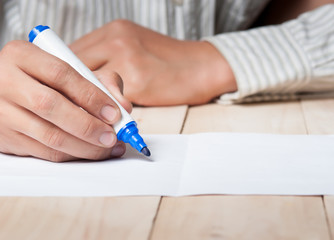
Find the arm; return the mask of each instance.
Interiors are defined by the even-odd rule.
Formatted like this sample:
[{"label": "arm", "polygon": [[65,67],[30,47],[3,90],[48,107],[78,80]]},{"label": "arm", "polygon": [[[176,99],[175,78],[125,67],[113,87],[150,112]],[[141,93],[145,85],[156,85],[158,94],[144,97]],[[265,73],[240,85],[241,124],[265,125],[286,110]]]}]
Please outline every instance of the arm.
[{"label": "arm", "polygon": [[[92,69],[99,69],[114,70],[121,75],[125,84],[125,96],[134,103],[142,105],[154,105],[201,104],[206,103],[219,96],[221,101],[238,102],[261,100],[274,100],[295,98],[303,92],[320,92],[334,90],[330,79],[333,71],[327,71],[330,62],[326,61],[326,56],[333,56],[330,50],[330,39],[332,28],[331,21],[333,13],[333,6],[329,5],[303,15],[298,19],[275,26],[264,27],[246,31],[219,35],[207,38],[202,41],[180,41],[157,33],[125,20],[120,20],[112,22],[74,42],[71,46],[74,52]],[[315,51],[310,50],[314,38],[318,43]],[[308,36],[307,32],[316,32],[321,29],[319,36]],[[319,57],[322,62],[311,62]]]},{"label": "arm", "polygon": [[234,72],[239,90],[230,94],[223,94],[220,98],[220,102],[240,102],[269,100],[292,99],[307,96],[311,96],[333,92],[334,88],[333,80],[334,76],[334,53],[333,49],[334,25],[331,23],[334,16],[334,5],[326,5],[310,12],[305,13],[301,15],[296,19],[284,23],[280,25],[263,27],[245,31],[219,35],[205,39],[211,43],[224,55]]}]

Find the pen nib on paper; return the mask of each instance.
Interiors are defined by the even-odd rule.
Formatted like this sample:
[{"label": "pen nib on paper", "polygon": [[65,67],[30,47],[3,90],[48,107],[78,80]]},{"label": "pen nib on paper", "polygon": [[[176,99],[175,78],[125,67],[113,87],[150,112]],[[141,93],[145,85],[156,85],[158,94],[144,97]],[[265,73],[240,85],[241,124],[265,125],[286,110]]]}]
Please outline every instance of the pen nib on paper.
[{"label": "pen nib on paper", "polygon": [[151,154],[148,148],[146,147],[144,147],[141,151],[141,153],[148,157],[151,155]]}]

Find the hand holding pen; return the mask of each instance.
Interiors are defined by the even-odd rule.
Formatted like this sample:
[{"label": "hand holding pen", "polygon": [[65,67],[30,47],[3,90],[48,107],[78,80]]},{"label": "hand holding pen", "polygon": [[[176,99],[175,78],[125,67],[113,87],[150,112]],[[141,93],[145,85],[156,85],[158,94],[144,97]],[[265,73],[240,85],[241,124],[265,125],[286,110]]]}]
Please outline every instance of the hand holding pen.
[{"label": "hand holding pen", "polygon": [[[68,161],[78,159],[91,159],[98,160],[122,156],[125,151],[125,144],[118,141],[112,125],[121,119],[121,114],[119,108],[115,102],[96,86],[85,79],[68,64],[25,41],[13,41],[6,45],[0,53],[0,152],[25,156],[31,156],[56,162]],[[121,95],[122,81],[118,74],[114,72],[95,72],[95,74],[127,111],[131,112],[131,104]]]}]

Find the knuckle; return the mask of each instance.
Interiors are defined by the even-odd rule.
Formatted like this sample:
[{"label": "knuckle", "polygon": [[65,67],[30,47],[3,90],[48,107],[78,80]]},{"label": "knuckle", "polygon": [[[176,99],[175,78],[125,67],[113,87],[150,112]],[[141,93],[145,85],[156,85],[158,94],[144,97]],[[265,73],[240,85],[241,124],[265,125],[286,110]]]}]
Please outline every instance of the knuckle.
[{"label": "knuckle", "polygon": [[32,102],[32,108],[33,112],[38,113],[45,115],[47,115],[51,113],[55,107],[56,106],[57,98],[55,94],[49,91],[44,91],[39,94],[35,95]]},{"label": "knuckle", "polygon": [[105,44],[106,49],[117,49],[126,53],[126,55],[132,55],[136,53],[130,50],[133,49],[135,47],[138,40],[131,38],[127,36],[117,36],[119,37],[114,37],[108,41],[106,45]]},{"label": "knuckle", "polygon": [[84,123],[84,127],[82,129],[82,136],[85,138],[90,138],[96,130],[97,128],[95,124],[95,122],[93,118],[87,118],[87,120],[83,121]]},{"label": "knuckle", "polygon": [[52,162],[54,162],[58,163],[66,161],[66,154],[65,154],[62,152],[55,150],[50,150],[48,156],[49,156],[48,159],[49,160]]},{"label": "knuckle", "polygon": [[61,130],[58,129],[53,127],[51,127],[46,131],[45,132],[43,138],[43,143],[44,141],[46,145],[54,149],[58,149],[60,148],[64,145],[65,137],[61,131]]},{"label": "knuckle", "polygon": [[98,102],[98,97],[99,95],[95,87],[91,86],[92,87],[88,87],[83,90],[82,98],[81,99],[83,106],[90,106],[94,107],[97,106]]},{"label": "knuckle", "polygon": [[133,23],[131,21],[124,19],[119,19],[115,20],[109,23],[108,26],[110,28],[114,31],[119,31],[117,32],[125,30],[133,26]]},{"label": "knuckle", "polygon": [[56,85],[61,86],[66,83],[68,79],[72,78],[73,76],[71,69],[71,67],[67,64],[61,61],[55,61],[51,66],[49,70],[49,76],[52,82],[54,82]]},{"label": "knuckle", "polygon": [[14,40],[6,44],[3,48],[1,52],[6,55],[8,56],[15,55],[19,54],[21,51],[21,49],[24,44],[22,41],[18,40]]},{"label": "knuckle", "polygon": [[[131,86],[133,92],[136,92],[141,94],[150,88],[146,85],[145,81],[143,81],[141,80],[146,78],[139,73],[134,76],[134,77],[127,79],[127,85]],[[141,97],[142,99],[142,96]]]}]

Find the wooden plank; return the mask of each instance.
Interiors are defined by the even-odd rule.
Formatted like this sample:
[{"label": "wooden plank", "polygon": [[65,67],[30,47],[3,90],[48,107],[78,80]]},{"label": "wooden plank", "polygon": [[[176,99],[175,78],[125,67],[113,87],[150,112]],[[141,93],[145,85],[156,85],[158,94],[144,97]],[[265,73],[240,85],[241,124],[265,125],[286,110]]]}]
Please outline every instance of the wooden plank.
[{"label": "wooden plank", "polygon": [[306,132],[303,116],[302,116],[300,104],[295,102],[288,102],[283,104],[279,103],[248,104],[242,105],[234,105],[228,106],[213,104],[195,107],[190,108],[184,127],[183,133],[187,134],[199,132],[247,132],[264,133],[287,134],[305,134]]},{"label": "wooden plank", "polygon": [[0,199],[0,239],[9,239],[13,240],[30,239],[46,239],[50,240],[71,239],[147,239],[158,205],[159,199],[156,197],[139,197],[109,198],[111,197],[99,198],[28,198],[6,197]]},{"label": "wooden plank", "polygon": [[334,134],[334,99],[321,99],[317,100],[303,100],[301,103],[305,118],[307,130],[309,134]]},{"label": "wooden plank", "polygon": [[[8,239],[12,240],[19,239],[47,240],[58,239],[133,239],[137,240],[148,239],[152,226],[160,201],[160,197],[113,197],[77,198],[55,197],[41,198],[19,197],[4,197],[0,198],[0,239]],[[179,106],[181,107],[163,108],[135,108],[133,113],[134,119],[138,121],[140,132],[144,134],[153,134],[157,133],[174,134],[180,133],[185,117],[187,110],[187,106]]]},{"label": "wooden plank", "polygon": [[321,198],[315,197],[267,196],[197,196],[195,197],[169,198],[163,199],[158,216],[152,239],[220,239],[236,240],[243,239],[264,239],[268,240],[273,239],[306,239],[319,240],[328,239],[326,221],[324,213]]},{"label": "wooden plank", "polygon": [[[266,196],[194,196],[196,197],[163,198],[152,234],[152,239],[254,239],[329,239],[328,227],[326,223],[326,217],[321,197]],[[301,106],[299,102],[289,102],[287,103],[274,103],[225,106],[215,104],[190,108],[188,114],[183,133],[190,133],[211,131],[244,132],[278,133],[283,134],[307,134]]]},{"label": "wooden plank", "polygon": [[141,133],[150,134],[175,134],[180,133],[182,128],[187,111],[188,107],[183,105],[184,106],[166,107],[162,107],[140,108],[138,107],[133,109],[132,115],[134,119],[135,119],[137,123]]},{"label": "wooden plank", "polygon": [[[334,99],[320,99],[318,100],[303,100],[302,103],[307,129],[310,134],[334,134]],[[324,196],[324,200],[327,217],[328,221],[328,225],[331,233],[332,239],[334,239],[334,196]]]},{"label": "wooden plank", "polygon": [[324,200],[327,216],[328,223],[332,239],[334,239],[334,196],[325,196]]}]

